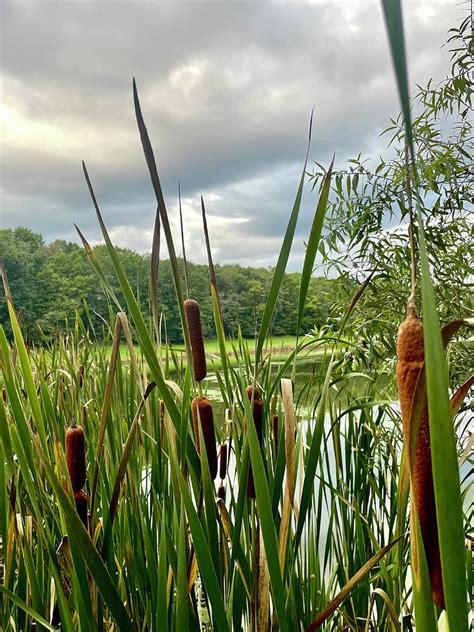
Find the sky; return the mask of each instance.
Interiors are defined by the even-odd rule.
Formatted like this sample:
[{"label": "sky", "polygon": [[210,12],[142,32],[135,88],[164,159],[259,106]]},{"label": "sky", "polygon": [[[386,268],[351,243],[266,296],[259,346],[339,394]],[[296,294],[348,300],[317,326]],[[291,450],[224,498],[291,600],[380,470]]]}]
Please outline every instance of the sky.
[{"label": "sky", "polygon": [[[146,253],[150,250],[156,204],[142,152],[132,102],[132,78],[136,77],[143,113],[152,142],[176,243],[180,241],[176,183],[180,180],[188,259],[202,264],[206,259],[200,212],[200,195],[205,199],[212,248],[215,262],[271,267],[276,261],[301,174],[306,148],[310,112],[315,107],[309,171],[317,161],[328,165],[334,152],[337,166],[360,153],[375,157],[385,150],[386,138],[379,135],[398,111],[398,99],[379,0],[294,2],[269,1],[155,2],[0,0],[0,227],[25,226],[43,234],[47,242],[57,239],[79,241],[72,223],[76,223],[91,243],[101,243],[101,236],[82,173],[81,160],[86,162],[113,243]],[[448,29],[465,16],[466,9],[457,0],[406,0],[403,4],[411,85],[445,77],[449,67],[449,54],[443,46]],[[317,197],[307,183],[289,269],[300,270]]]}]

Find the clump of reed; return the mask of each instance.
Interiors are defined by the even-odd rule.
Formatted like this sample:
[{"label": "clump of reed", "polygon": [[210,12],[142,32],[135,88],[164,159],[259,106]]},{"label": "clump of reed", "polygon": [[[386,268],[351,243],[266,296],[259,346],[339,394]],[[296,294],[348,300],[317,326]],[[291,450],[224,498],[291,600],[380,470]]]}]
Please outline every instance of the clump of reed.
[{"label": "clump of reed", "polygon": [[76,510],[84,525],[87,529],[88,515],[88,499],[86,494],[83,490],[86,480],[86,462],[85,441],[84,428],[78,424],[67,428],[65,435],[65,450],[66,462],[73,491]]}]

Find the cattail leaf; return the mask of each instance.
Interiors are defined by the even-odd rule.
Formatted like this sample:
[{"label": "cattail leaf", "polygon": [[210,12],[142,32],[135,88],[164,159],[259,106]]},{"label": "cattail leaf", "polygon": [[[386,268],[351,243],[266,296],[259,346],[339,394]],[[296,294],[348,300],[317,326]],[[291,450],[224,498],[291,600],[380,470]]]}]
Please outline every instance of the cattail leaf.
[{"label": "cattail leaf", "polygon": [[168,566],[166,544],[166,515],[164,507],[161,514],[162,522],[160,530],[160,535],[158,557],[159,555],[158,580],[158,589],[156,602],[157,606],[157,613],[160,620],[160,625],[165,626],[165,629],[168,629],[167,620],[167,613],[168,609],[167,604],[167,584]]},{"label": "cattail leaf", "polygon": [[299,334],[303,317],[305,303],[314,265],[316,255],[320,239],[329,196],[334,158],[323,180],[321,188],[318,202],[308,240],[301,278],[298,307],[296,334]]},{"label": "cattail leaf", "polygon": [[181,289],[181,285],[179,267],[167,211],[152,147],[142,113],[135,79],[133,79],[133,94],[136,117],[142,145],[157,203],[160,215],[161,223],[165,236],[170,260],[183,333],[189,362],[191,361],[189,335],[183,305],[184,296]]},{"label": "cattail leaf", "polygon": [[303,169],[294,204],[286,230],[275,268],[269,293],[267,298],[258,336],[255,354],[255,363],[258,368],[263,348],[269,329],[271,321],[280,290],[289,256],[295,232],[300,209],[310,145],[311,141],[312,123],[313,114],[312,112],[309,126],[308,143]]},{"label": "cattail leaf", "polygon": [[150,266],[150,281],[152,316],[155,329],[156,339],[159,340],[159,323],[158,300],[157,288],[158,282],[158,276],[160,256],[160,226],[159,209],[157,208],[155,216],[154,228],[151,253]]},{"label": "cattail leaf", "polygon": [[212,253],[210,243],[209,233],[207,223],[205,207],[203,198],[201,195],[201,205],[203,228],[204,233],[205,237],[205,242],[208,259],[208,264],[210,280],[210,284],[211,288],[214,288],[214,292],[219,312],[220,318],[222,325],[224,324],[222,312],[221,303],[219,295],[216,275],[212,257]]},{"label": "cattail leaf", "polygon": [[410,109],[407,71],[401,5],[400,0],[382,0],[383,9],[402,108],[407,142],[410,152],[415,188],[414,192],[417,205],[418,234],[424,331],[425,363],[432,465],[443,582],[447,620],[450,630],[468,630],[465,574],[463,518],[459,473],[448,385],[448,374],[444,355],[443,344],[433,285],[430,274],[426,240],[418,190],[418,179]]},{"label": "cattail leaf", "polygon": [[188,612],[187,601],[188,597],[187,578],[186,546],[185,539],[185,531],[186,527],[185,522],[184,505],[181,506],[178,534],[178,564],[176,580],[177,601],[176,604],[176,630],[188,630]]},{"label": "cattail leaf", "polygon": [[396,632],[401,632],[400,626],[393,602],[385,591],[380,588],[375,588],[372,593],[371,597],[371,601],[369,609],[369,613],[366,624],[365,632],[370,632],[371,624],[371,615],[375,601],[375,596],[380,596],[384,603],[386,607],[390,617],[391,622],[395,631]]},{"label": "cattail leaf", "polygon": [[185,289],[186,293],[186,298],[190,297],[189,296],[189,286],[188,271],[186,253],[185,247],[184,232],[184,227],[182,207],[181,198],[181,191],[180,182],[178,182],[178,199],[179,207],[180,227],[182,247],[182,251],[184,270]]},{"label": "cattail leaf", "polygon": [[54,632],[58,629],[51,625],[32,607],[27,604],[14,593],[1,583],[0,586],[0,593],[2,593],[9,599],[17,606],[30,616],[42,626],[46,629]]},{"label": "cattail leaf", "polygon": [[474,374],[460,386],[456,391],[451,398],[451,407],[454,416],[458,412],[463,402],[469,391],[474,385]]}]

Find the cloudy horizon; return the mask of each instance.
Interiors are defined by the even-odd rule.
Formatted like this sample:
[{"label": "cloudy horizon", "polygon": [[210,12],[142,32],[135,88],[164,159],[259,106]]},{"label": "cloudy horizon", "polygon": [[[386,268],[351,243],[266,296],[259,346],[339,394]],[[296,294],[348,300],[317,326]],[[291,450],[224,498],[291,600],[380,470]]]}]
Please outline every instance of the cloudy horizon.
[{"label": "cloudy horizon", "polygon": [[[154,197],[143,157],[133,109],[131,81],[136,76],[143,112],[152,142],[176,242],[180,242],[176,183],[181,182],[187,255],[194,263],[206,262],[200,214],[200,194],[205,200],[215,262],[268,267],[275,263],[299,181],[305,153],[310,112],[315,110],[309,169],[315,160],[327,165],[335,152],[338,166],[359,152],[368,157],[384,151],[387,140],[379,135],[398,111],[398,100],[379,1],[319,2],[156,2],[1,2],[1,65],[2,87],[0,152],[1,165],[0,226],[5,228],[22,225],[42,233],[47,242],[57,239],[79,241],[72,225],[76,222],[92,244],[102,241],[82,173],[81,160],[86,161],[113,243],[143,252],[150,251],[155,210]],[[403,3],[411,85],[442,79],[449,69],[449,52],[443,47],[448,30],[465,16],[465,9],[453,1],[411,0]],[[299,270],[315,203],[315,195],[307,185],[289,269]]]}]

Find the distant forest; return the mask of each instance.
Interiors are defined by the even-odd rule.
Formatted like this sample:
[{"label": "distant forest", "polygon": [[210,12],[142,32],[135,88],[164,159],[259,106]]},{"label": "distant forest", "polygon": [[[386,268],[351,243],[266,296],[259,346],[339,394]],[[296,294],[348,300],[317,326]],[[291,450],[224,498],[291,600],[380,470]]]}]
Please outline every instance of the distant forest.
[{"label": "distant forest", "polygon": [[[30,342],[45,342],[70,327],[78,313],[87,327],[100,337],[111,310],[117,311],[117,307],[111,304],[83,248],[74,243],[59,240],[46,244],[42,235],[21,227],[0,230],[0,260],[5,268],[16,310],[21,312],[22,329]],[[265,268],[245,268],[238,265],[215,265],[216,275],[221,301],[226,334],[235,335],[239,326],[244,337],[253,337],[261,317],[271,282],[273,270]],[[301,332],[306,332],[325,323],[336,296],[336,281],[314,276],[311,280]],[[272,323],[272,335],[294,335],[301,273],[287,273],[284,280]],[[158,284],[158,301],[165,320],[168,339],[175,344],[182,341],[179,313],[174,288],[170,263],[168,259],[160,261]],[[145,314],[150,314],[150,256],[127,249],[116,248],[123,266]],[[207,266],[188,263],[189,295],[200,302],[205,338],[215,337]],[[105,247],[100,245],[94,248],[95,255],[121,304],[125,303]],[[9,334],[7,304],[2,290],[0,294],[0,319]]]}]

